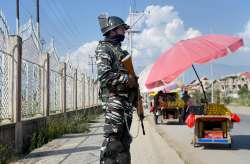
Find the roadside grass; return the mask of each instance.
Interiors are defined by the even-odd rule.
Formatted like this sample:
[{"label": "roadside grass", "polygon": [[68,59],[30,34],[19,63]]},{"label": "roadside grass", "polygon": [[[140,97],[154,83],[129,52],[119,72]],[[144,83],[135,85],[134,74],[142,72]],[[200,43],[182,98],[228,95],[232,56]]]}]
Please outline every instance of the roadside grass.
[{"label": "roadside grass", "polygon": [[226,104],[231,105],[229,104],[233,105],[244,106],[249,107],[250,105],[250,98],[249,97],[239,98],[230,98],[232,97],[226,99],[228,100],[224,101],[225,103]]},{"label": "roadside grass", "polygon": [[0,164],[6,164],[13,160],[17,159],[18,157],[19,156],[15,153],[14,152],[13,148],[10,148],[8,145],[4,144],[0,144]]},{"label": "roadside grass", "polygon": [[30,144],[29,151],[35,150],[33,149],[38,148],[52,140],[60,137],[64,134],[73,133],[80,133],[89,132],[88,123],[90,123],[95,122],[95,121],[98,116],[99,115],[94,114],[88,115],[88,117],[81,116],[80,114],[76,114],[76,115],[70,118],[63,118],[60,120],[51,120],[46,127],[43,128],[34,133],[31,140],[31,146]]},{"label": "roadside grass", "polygon": [[9,146],[4,144],[0,144],[0,164],[7,164],[11,162],[15,161],[19,159],[33,150],[42,146],[52,140],[56,138],[58,138],[65,134],[70,133],[80,133],[89,132],[89,127],[88,123],[94,123],[98,122],[97,119],[99,115],[100,114],[89,114],[86,116],[82,115],[84,114],[76,113],[75,115],[70,118],[62,117],[64,118],[59,119],[55,119],[49,120],[47,126],[39,129],[37,129],[37,131],[33,133],[31,140],[30,145],[26,151],[22,154],[17,154],[14,149],[9,147]]},{"label": "roadside grass", "polygon": [[242,106],[248,106],[249,108],[250,104],[250,99],[248,98],[243,98],[239,99],[233,100],[234,103],[239,105]]}]

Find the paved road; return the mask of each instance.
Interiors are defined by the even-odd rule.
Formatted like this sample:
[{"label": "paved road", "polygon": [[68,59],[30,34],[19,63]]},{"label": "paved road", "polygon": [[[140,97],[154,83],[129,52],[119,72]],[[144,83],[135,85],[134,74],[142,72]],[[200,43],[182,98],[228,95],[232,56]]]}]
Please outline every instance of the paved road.
[{"label": "paved road", "polygon": [[[133,140],[131,147],[132,160],[132,164],[184,164],[184,163],[180,158],[178,155],[158,133],[157,133],[153,123],[151,122],[151,118],[147,117],[144,122],[145,130],[146,130],[146,134],[144,137],[140,132],[138,136],[138,137]],[[138,126],[138,122],[136,121],[137,117],[134,118],[134,123],[131,130],[132,135],[136,135],[137,133]],[[140,131],[141,133],[141,128]]]},{"label": "paved road", "polygon": [[236,122],[231,133],[233,138],[233,142],[232,149],[229,149],[221,146],[219,147],[206,147],[208,148],[201,147],[195,148],[190,144],[193,136],[193,129],[189,129],[184,124],[183,126],[177,125],[162,125],[156,126],[157,132],[168,142],[170,146],[176,150],[176,151],[186,163],[197,164],[210,164],[214,163],[227,164],[249,164],[250,158],[250,127],[249,129],[250,121],[250,108],[246,108],[242,107],[241,110],[237,110],[237,108],[233,109],[233,111],[239,114],[241,118],[241,122],[237,124]]}]

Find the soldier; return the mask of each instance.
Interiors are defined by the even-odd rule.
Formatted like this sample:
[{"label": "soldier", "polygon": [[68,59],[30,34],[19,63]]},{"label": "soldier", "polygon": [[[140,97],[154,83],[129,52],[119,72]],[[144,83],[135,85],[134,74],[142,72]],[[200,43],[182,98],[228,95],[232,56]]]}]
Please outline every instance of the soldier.
[{"label": "soldier", "polygon": [[99,95],[102,101],[102,107],[105,112],[104,137],[105,138],[101,148],[100,163],[111,164],[131,164],[130,149],[130,144],[132,141],[129,131],[132,122],[133,102],[130,95],[129,89],[134,87],[138,84],[134,76],[129,75],[127,70],[123,66],[121,62],[128,54],[128,52],[121,49],[121,43],[125,37],[125,32],[130,28],[120,17],[112,16],[100,15],[98,18],[99,24],[104,37],[104,41],[100,41],[96,49],[96,60],[98,72],[98,79],[100,83],[100,91]]}]

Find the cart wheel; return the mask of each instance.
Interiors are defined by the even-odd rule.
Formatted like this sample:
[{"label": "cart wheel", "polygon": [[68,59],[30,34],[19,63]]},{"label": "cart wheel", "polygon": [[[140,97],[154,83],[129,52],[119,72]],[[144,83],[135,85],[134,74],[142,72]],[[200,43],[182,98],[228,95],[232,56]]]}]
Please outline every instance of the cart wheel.
[{"label": "cart wheel", "polygon": [[160,118],[161,124],[163,124],[163,116],[162,114]]},{"label": "cart wheel", "polygon": [[228,144],[228,148],[232,149],[230,148],[232,148],[233,140],[231,137],[231,143]]},{"label": "cart wheel", "polygon": [[196,148],[200,146],[198,143],[194,143],[193,145],[195,149]]},{"label": "cart wheel", "polygon": [[158,116],[154,116],[155,123],[157,126],[158,122]]},{"label": "cart wheel", "polygon": [[180,125],[183,125],[184,123],[183,119],[180,115],[179,117],[179,121],[178,119]]}]

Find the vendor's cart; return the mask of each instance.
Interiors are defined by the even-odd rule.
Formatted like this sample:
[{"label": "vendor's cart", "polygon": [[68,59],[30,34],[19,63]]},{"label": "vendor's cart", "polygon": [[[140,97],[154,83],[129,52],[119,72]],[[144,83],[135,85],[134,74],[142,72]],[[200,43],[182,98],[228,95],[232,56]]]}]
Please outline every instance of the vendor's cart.
[{"label": "vendor's cart", "polygon": [[216,115],[196,115],[195,118],[194,137],[194,146],[200,145],[211,144],[226,144],[230,146],[228,147],[231,147],[232,139],[231,140],[230,129],[232,124],[231,122],[231,118],[230,116],[222,115],[224,116]]},{"label": "vendor's cart", "polygon": [[232,139],[230,133],[231,128],[232,130],[232,113],[222,104],[209,104],[204,106],[204,115],[195,115],[194,118],[194,137],[193,141],[194,147],[201,145],[216,144],[225,144],[229,146],[231,148],[232,143]]},{"label": "vendor's cart", "polygon": [[160,101],[159,106],[160,111],[161,115],[161,123],[166,122],[164,121],[177,120],[181,124],[183,124],[184,120],[183,109],[184,111],[184,104],[183,100],[181,100],[177,92],[174,92],[170,93],[165,93],[165,97]]},{"label": "vendor's cart", "polygon": [[155,124],[158,124],[160,118],[160,122],[163,123],[166,121],[170,121],[171,120],[176,121],[177,119],[179,123],[182,124],[183,124],[185,120],[184,111],[184,102],[179,96],[178,92],[171,92],[165,93],[161,92],[160,94],[158,93],[157,93],[153,95],[151,93],[151,97],[152,95],[154,99],[152,99],[150,107],[151,107],[150,112],[154,112],[154,116]]}]

